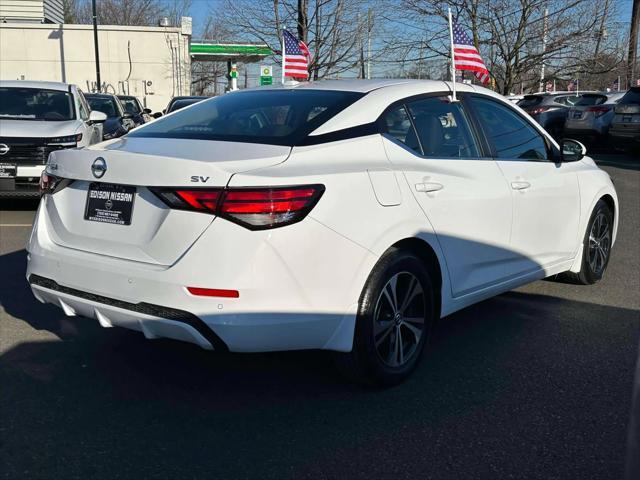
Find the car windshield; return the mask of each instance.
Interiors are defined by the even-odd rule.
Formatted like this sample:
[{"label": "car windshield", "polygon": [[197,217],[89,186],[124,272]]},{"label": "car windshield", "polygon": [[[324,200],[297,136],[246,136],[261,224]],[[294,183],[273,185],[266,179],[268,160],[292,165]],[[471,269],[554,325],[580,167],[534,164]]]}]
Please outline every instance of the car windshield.
[{"label": "car windshield", "polygon": [[121,97],[120,99],[123,105],[126,112],[132,114],[139,114],[140,110],[137,101],[133,98]]},{"label": "car windshield", "polygon": [[120,116],[116,103],[114,99],[109,97],[102,97],[86,96],[87,99],[90,105],[91,109],[105,113],[109,117],[111,118]]},{"label": "car windshield", "polygon": [[74,120],[75,114],[71,93],[65,91],[49,90],[33,88],[11,87],[0,87],[0,118],[7,118],[21,120],[61,121]]},{"label": "car windshield", "polygon": [[532,95],[530,96],[526,96],[521,100],[517,102],[517,105],[522,108],[529,108],[535,106],[536,106],[541,103],[543,99],[542,96]]},{"label": "car windshield", "polygon": [[607,100],[607,96],[603,95],[598,95],[586,94],[581,96],[579,100],[573,105],[578,106],[590,106],[604,104]]},{"label": "car windshield", "polygon": [[619,102],[619,104],[640,104],[640,89],[633,89],[626,92]]},{"label": "car windshield", "polygon": [[365,94],[353,92],[301,89],[302,90],[289,89],[285,90],[265,90],[247,91],[227,94],[201,102],[188,109],[178,112],[132,132],[130,136],[139,137],[183,138],[258,143],[293,146],[319,126]]}]

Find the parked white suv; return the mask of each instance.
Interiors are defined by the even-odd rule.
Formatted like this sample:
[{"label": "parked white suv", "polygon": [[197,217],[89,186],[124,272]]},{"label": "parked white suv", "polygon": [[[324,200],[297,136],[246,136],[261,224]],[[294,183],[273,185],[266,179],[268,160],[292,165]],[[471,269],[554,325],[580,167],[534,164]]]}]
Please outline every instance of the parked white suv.
[{"label": "parked white suv", "polygon": [[74,85],[58,82],[28,81],[0,81],[0,198],[11,196],[37,196],[39,179],[50,152],[62,149],[87,146],[102,141],[102,123],[107,117],[101,112],[91,111],[81,91]]}]

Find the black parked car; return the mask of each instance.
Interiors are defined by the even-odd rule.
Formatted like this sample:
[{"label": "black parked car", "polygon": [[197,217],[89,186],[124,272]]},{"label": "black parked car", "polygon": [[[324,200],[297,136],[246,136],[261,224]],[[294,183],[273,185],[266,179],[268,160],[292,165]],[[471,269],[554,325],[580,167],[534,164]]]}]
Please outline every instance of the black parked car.
[{"label": "black parked car", "polygon": [[619,101],[614,108],[614,116],[609,129],[609,139],[611,144],[618,150],[624,150],[635,149],[640,151],[640,87],[631,87]]},{"label": "black parked car", "polygon": [[135,96],[123,95],[119,95],[118,97],[124,107],[126,113],[131,114],[134,123],[136,127],[148,122],[152,120],[151,110],[143,107],[139,99]]},{"label": "black parked car", "polygon": [[107,140],[120,137],[125,134],[130,130],[135,127],[131,114],[126,112],[121,102],[116,95],[109,94],[86,94],[85,97],[89,103],[91,110],[101,111],[107,115],[107,119],[103,125],[103,140]]},{"label": "black parked car", "polygon": [[192,104],[196,103],[211,97],[203,96],[177,96],[172,98],[164,111],[165,114],[171,113]]},{"label": "black parked car", "polygon": [[559,93],[542,93],[526,95],[523,99],[517,102],[517,105],[527,112],[530,116],[555,138],[559,138],[563,135],[565,122],[569,109],[579,100],[580,96],[572,92],[567,92]]}]

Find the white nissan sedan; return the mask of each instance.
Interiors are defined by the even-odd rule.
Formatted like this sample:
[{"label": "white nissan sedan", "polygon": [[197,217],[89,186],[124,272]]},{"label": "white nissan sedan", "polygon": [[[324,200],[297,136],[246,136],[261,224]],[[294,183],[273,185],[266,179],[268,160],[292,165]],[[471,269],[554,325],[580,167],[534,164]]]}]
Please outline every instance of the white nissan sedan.
[{"label": "white nissan sedan", "polygon": [[36,299],[57,305],[68,315],[94,318],[104,327],[120,326],[140,331],[148,338],[166,337],[191,342],[207,349],[247,352],[301,349],[331,349],[339,366],[353,378],[369,384],[388,385],[402,381],[416,365],[438,319],[467,306],[535,280],[560,274],[577,283],[591,284],[603,277],[618,228],[618,199],[609,176],[598,168],[579,143],[568,139],[559,145],[511,101],[486,89],[460,84],[455,102],[448,83],[440,81],[386,80],[378,81],[330,81],[235,92],[198,103],[138,129],[122,138],[80,150],[53,151],[40,183],[43,195],[30,240],[27,276]]}]

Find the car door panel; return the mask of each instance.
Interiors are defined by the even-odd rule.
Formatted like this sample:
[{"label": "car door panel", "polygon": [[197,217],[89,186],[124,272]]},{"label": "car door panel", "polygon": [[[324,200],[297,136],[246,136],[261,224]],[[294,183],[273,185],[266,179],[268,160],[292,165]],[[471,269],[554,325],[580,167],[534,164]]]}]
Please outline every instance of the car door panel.
[{"label": "car door panel", "polygon": [[[503,281],[506,272],[505,264],[510,257],[508,249],[511,224],[511,194],[500,170],[493,159],[451,157],[438,155],[444,153],[451,155],[450,140],[457,135],[450,132],[452,119],[442,114],[438,117],[444,132],[444,143],[435,138],[423,138],[421,142],[412,136],[406,119],[397,117],[395,110],[389,112],[383,143],[389,159],[402,172],[416,200],[434,229],[446,260],[446,267],[449,272],[452,296],[459,297]],[[438,121],[433,121],[427,131],[439,130]],[[436,104],[432,110],[447,109],[443,104]],[[426,151],[429,157],[420,154],[415,150]],[[421,117],[412,113],[414,123]],[[457,116],[458,123],[464,120]],[[471,152],[463,152],[465,157]]]},{"label": "car door panel", "polygon": [[513,211],[510,246],[513,255],[507,266],[508,277],[523,275],[572,258],[577,250],[577,234],[580,218],[580,195],[577,175],[568,164],[556,163],[553,159],[554,155],[543,135],[523,116],[511,107],[489,98],[475,95],[468,97],[476,119],[491,147],[497,163],[511,191]]}]

